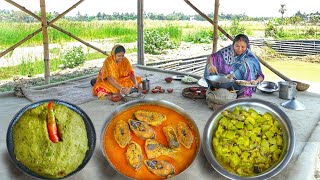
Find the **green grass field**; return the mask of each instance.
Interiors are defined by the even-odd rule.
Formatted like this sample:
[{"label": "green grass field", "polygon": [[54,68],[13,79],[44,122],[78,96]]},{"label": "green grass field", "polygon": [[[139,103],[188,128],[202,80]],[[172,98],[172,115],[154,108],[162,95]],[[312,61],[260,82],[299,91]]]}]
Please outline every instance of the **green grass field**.
[{"label": "green grass field", "polygon": [[[122,43],[136,42],[137,38],[137,30],[136,21],[105,21],[83,22],[70,22],[65,20],[61,20],[55,23],[55,24],[76,36],[86,41],[110,39],[115,42]],[[176,41],[200,42],[209,40],[212,33],[212,26],[209,22],[187,21],[158,21],[144,20],[144,31],[155,29],[161,32],[168,32],[171,38]],[[0,24],[0,52],[13,45],[32,33],[40,27],[40,23],[1,23]],[[320,69],[320,64],[314,64],[302,62],[293,62],[271,61],[270,63],[273,67],[289,77],[293,79],[302,79],[319,82],[320,80],[317,75]],[[0,80],[9,79],[17,75],[32,75],[44,73],[44,65],[43,60],[36,60],[31,63],[27,56],[21,65],[16,66],[0,68]],[[75,41],[70,37],[52,28],[48,28],[49,43],[62,43]],[[250,35],[263,35],[265,25],[261,22],[241,22],[241,24],[246,27],[246,32]],[[22,46],[34,46],[42,44],[42,33],[39,33],[23,44]],[[290,33],[304,32],[304,30],[311,28],[315,28],[316,33],[320,27],[309,27],[300,26],[297,28],[290,26],[284,28]],[[56,71],[61,63],[61,58],[55,58],[51,60],[50,71]],[[86,55],[88,60],[105,57],[100,53],[95,52]],[[278,77],[274,73],[270,72],[266,68],[265,72],[267,80]],[[220,21],[219,25],[224,28],[227,32],[231,22],[227,22]],[[49,53],[60,54],[60,49],[52,49]],[[128,49],[128,52],[136,52],[136,48],[132,49]],[[6,56],[10,56],[9,52]]]},{"label": "green grass field", "polygon": [[[309,81],[314,82],[320,82],[320,77],[319,79],[320,71],[320,64],[298,61],[285,61],[277,60],[275,61],[268,61],[269,64],[274,68],[289,78],[293,80]],[[274,73],[264,66],[262,64],[262,70],[265,75],[265,80],[270,81],[274,81],[280,78]]]}]

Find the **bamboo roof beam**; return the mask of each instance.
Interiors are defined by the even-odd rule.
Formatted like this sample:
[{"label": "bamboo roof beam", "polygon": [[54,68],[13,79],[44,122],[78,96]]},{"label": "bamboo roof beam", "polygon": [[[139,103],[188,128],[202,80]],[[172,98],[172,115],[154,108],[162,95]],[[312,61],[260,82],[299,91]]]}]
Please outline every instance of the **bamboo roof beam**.
[{"label": "bamboo roof beam", "polygon": [[75,39],[80,42],[100,52],[105,55],[108,55],[107,52],[100,49],[94,46],[89,43],[88,43],[72,34],[69,32],[55,25],[51,24],[49,25],[54,28],[55,28],[55,29],[60,31]]},{"label": "bamboo roof beam", "polygon": [[30,34],[20,41],[14,45],[12,46],[0,53],[0,57],[1,57],[13,50],[17,47],[24,43],[24,42],[28,40],[34,36],[42,31],[42,28],[40,28],[34,32]]},{"label": "bamboo roof beam", "polygon": [[[107,52],[100,49],[71,34],[72,33],[68,32],[57,26],[53,25],[53,23],[62,17],[73,9],[77,7],[80,3],[84,1],[85,0],[81,0],[79,1],[71,7],[65,11],[49,22],[47,22],[47,25],[52,27],[66,34],[84,44],[100,52],[105,55],[108,55]],[[13,50],[20,45],[38,33],[41,32],[41,28],[35,32],[29,35],[25,38],[11,47],[4,51],[0,53],[0,57],[4,56],[4,55]],[[11,0],[4,0],[11,4],[15,6],[26,13],[38,20],[41,21],[41,18],[32,12],[28,10],[24,7],[18,4]]]},{"label": "bamboo roof beam", "polygon": [[28,10],[24,7],[18,4],[11,0],[4,0],[6,1],[14,6],[18,8],[24,12],[25,12],[36,19],[39,19],[37,20],[41,21],[41,18],[40,17],[36,15],[32,12]]},{"label": "bamboo roof beam", "polygon": [[[200,15],[213,25],[214,24],[213,20],[212,20],[197,8],[188,0],[183,0],[192,8]],[[231,40],[233,41],[233,37],[230,35],[222,28],[218,25],[218,27],[217,27],[220,32],[221,32],[227,37]]]}]

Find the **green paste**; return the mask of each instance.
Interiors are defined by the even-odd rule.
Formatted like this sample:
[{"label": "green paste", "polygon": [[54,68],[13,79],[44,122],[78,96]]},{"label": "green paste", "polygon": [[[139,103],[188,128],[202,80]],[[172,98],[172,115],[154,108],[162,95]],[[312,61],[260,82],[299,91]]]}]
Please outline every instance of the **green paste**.
[{"label": "green paste", "polygon": [[82,164],[88,149],[88,141],[87,134],[84,122],[80,115],[67,107],[63,105],[53,104],[53,108],[57,124],[62,141],[53,144],[49,138],[47,127],[47,108],[48,102],[35,108],[27,110],[18,121],[13,128],[14,150],[17,160],[34,172],[42,176],[50,178],[58,178],[63,177],[74,171],[76,169]]}]

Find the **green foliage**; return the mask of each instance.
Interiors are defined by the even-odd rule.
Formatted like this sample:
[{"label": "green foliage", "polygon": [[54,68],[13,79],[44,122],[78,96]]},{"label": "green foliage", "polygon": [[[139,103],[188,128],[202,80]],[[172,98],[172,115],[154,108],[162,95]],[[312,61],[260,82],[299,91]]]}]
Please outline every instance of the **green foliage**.
[{"label": "green foliage", "polygon": [[145,45],[144,43],[145,51],[146,53],[155,54],[160,54],[163,50],[168,49],[173,49],[177,47],[177,46],[170,38],[170,37],[169,33],[159,32],[159,31],[155,29],[153,30],[147,30],[145,33]]},{"label": "green foliage", "polygon": [[316,35],[316,29],[312,28],[310,28],[306,31],[306,35]]},{"label": "green foliage", "polygon": [[237,18],[233,19],[232,23],[229,29],[230,34],[235,36],[235,35],[239,34],[243,34],[245,33],[245,29],[244,25],[240,24],[240,23],[239,19],[235,19]]},{"label": "green foliage", "polygon": [[175,25],[173,25],[169,23],[169,24],[164,27],[160,27],[156,28],[158,32],[159,31],[161,33],[169,33],[169,35],[171,39],[180,40],[182,36],[182,28]]},{"label": "green foliage", "polygon": [[275,37],[277,29],[275,25],[275,23],[272,19],[268,21],[266,26],[265,33],[265,37]]},{"label": "green foliage", "polygon": [[212,42],[213,34],[213,30],[201,30],[192,34],[189,34],[183,39],[188,42],[199,43],[210,43]]},{"label": "green foliage", "polygon": [[77,47],[73,47],[70,49],[66,50],[66,51],[63,56],[62,61],[65,66],[65,67],[69,68],[73,68],[78,66],[84,63],[86,59],[86,58],[81,46]]},{"label": "green foliage", "polygon": [[[33,76],[37,74],[43,74],[44,72],[44,61],[42,60],[36,59],[38,60],[33,61],[26,59],[24,60],[23,60],[21,64],[15,66],[1,67],[0,70],[0,80],[9,79],[14,77],[15,76]],[[60,64],[61,66],[62,62],[60,58],[56,59],[51,59],[50,62],[50,72],[58,70]]]}]

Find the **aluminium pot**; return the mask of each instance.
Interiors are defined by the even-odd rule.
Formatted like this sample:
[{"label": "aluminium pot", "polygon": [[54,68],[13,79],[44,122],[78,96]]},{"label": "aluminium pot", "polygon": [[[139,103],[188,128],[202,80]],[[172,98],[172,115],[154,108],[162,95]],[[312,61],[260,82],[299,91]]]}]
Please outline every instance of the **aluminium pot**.
[{"label": "aluminium pot", "polygon": [[296,94],[296,89],[297,83],[296,83],[292,81],[280,81],[282,82],[278,82],[279,86],[279,98],[284,99],[289,99],[287,100],[294,98],[295,98]]},{"label": "aluminium pot", "polygon": [[232,79],[227,78],[225,75],[208,75],[210,76],[206,76],[206,80],[207,82],[211,87],[212,88],[223,88],[228,89],[228,88],[236,86],[235,81]]}]

